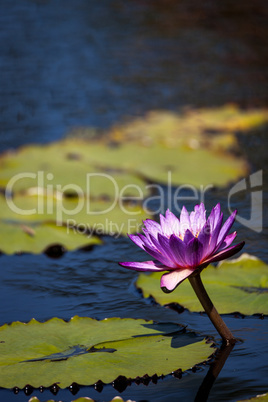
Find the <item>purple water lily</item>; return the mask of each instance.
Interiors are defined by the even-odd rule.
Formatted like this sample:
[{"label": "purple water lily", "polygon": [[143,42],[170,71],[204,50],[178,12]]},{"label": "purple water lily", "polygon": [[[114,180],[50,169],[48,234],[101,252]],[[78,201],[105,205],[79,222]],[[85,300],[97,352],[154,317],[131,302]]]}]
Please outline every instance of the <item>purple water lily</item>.
[{"label": "purple water lily", "polygon": [[203,203],[196,205],[193,211],[189,214],[183,206],[179,220],[168,208],[165,215],[160,215],[160,224],[152,220],[148,219],[144,221],[145,228],[143,228],[144,234],[128,235],[132,241],[154,258],[154,260],[142,262],[119,262],[121,266],[138,271],[169,271],[162,275],[160,286],[164,292],[171,292],[184,280],[190,276],[196,271],[200,272],[204,268],[210,263],[222,260],[232,256],[241,250],[245,243],[244,242],[231,246],[231,244],[236,236],[236,232],[228,234],[234,222],[237,211],[234,211],[223,225],[223,215],[219,203],[214,207],[207,219],[204,205]]}]

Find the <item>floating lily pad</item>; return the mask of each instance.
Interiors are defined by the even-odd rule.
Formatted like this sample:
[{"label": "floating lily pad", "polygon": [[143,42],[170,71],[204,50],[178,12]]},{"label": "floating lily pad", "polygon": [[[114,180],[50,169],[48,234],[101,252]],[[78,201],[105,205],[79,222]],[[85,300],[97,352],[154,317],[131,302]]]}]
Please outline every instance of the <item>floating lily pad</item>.
[{"label": "floating lily pad", "polygon": [[[35,187],[49,187],[60,191],[77,193],[77,188],[91,197],[108,196],[113,198],[115,182],[119,190],[127,188],[129,196],[136,196],[138,186],[145,197],[150,193],[142,177],[154,182],[168,183],[167,171],[172,173],[172,184],[177,185],[186,183],[196,186],[211,184],[222,186],[246,174],[248,170],[244,160],[229,153],[230,149],[238,148],[235,131],[247,132],[268,123],[268,110],[254,110],[242,111],[234,106],[213,109],[197,109],[182,113],[163,111],[150,112],[143,118],[135,119],[127,123],[114,126],[103,137],[86,140],[79,138],[70,138],[44,146],[36,145],[24,147],[16,151],[4,154],[0,159],[0,186],[5,187],[16,176],[15,182],[12,188],[15,192]],[[96,175],[95,183],[89,191],[87,184],[87,174],[91,179]],[[19,178],[15,175],[27,173],[38,176],[23,177]],[[79,129],[76,136],[79,137]]]},{"label": "floating lily pad", "polygon": [[156,143],[165,145],[167,147],[185,146],[194,149],[202,147],[208,148],[216,150],[220,147],[225,150],[237,148],[238,144],[235,134],[237,131],[246,133],[257,128],[262,127],[268,122],[268,109],[263,109],[241,110],[235,105],[228,105],[218,108],[189,109],[183,113],[178,113],[167,111],[150,111],[142,118],[137,118],[123,124],[117,124],[110,130],[109,135],[110,139],[120,143],[127,141],[143,144],[145,146],[150,146]]},{"label": "floating lily pad", "polygon": [[[266,110],[241,111],[232,106],[222,108],[193,110],[183,113],[159,112],[150,112],[147,116],[112,128],[105,135],[87,140],[71,138],[45,145],[34,145],[22,147],[16,151],[3,154],[0,158],[0,187],[5,188],[9,197],[9,201],[0,196],[0,223],[9,220],[22,223],[29,227],[29,222],[36,223],[51,221],[60,225],[66,225],[84,232],[114,235],[139,232],[142,220],[151,217],[150,212],[143,209],[144,201],[155,187],[155,183],[160,183],[179,186],[184,184],[196,186],[217,185],[222,186],[247,174],[248,170],[245,160],[230,153],[229,149],[238,147],[234,132],[238,130],[246,132],[254,128],[263,126],[268,120]],[[49,241],[54,242],[53,235]],[[12,202],[15,208],[9,207]],[[3,237],[0,233],[0,244]]]},{"label": "floating lily pad", "polygon": [[217,130],[222,132],[226,131],[231,132],[235,132],[237,131],[247,133],[264,126],[268,123],[268,110],[263,108],[257,109],[250,109],[246,110],[240,109],[234,104],[230,104],[222,107],[216,108],[207,108],[195,109],[188,114],[189,118],[193,118],[194,122],[198,120],[200,125],[202,126],[204,130],[210,129]]},{"label": "floating lily pad", "polygon": [[154,183],[168,183],[169,178],[168,173],[171,172],[171,181],[172,185],[188,184],[196,186],[212,184],[222,186],[238,178],[247,173],[247,166],[244,160],[227,154],[218,154],[207,149],[196,149],[176,147],[167,147],[160,144],[154,144],[149,147],[140,145],[133,143],[126,143],[113,148],[109,148],[99,144],[92,145],[92,155],[93,163],[98,164],[103,163],[102,158],[111,166],[115,169],[120,167],[130,171],[134,171]]},{"label": "floating lily pad", "polygon": [[59,198],[36,196],[26,196],[20,194],[8,199],[0,195],[0,221],[14,221],[26,223],[32,222],[56,222],[60,225],[67,225],[70,229],[77,225],[81,231],[100,234],[124,234],[139,231],[143,220],[151,216],[149,211],[145,211],[140,203],[127,202],[116,202],[116,200],[103,200],[93,201],[84,197],[74,198]]},{"label": "floating lily pad", "polygon": [[102,242],[99,237],[92,235],[86,236],[76,230],[68,230],[68,228],[63,226],[57,226],[53,223],[35,224],[29,224],[7,223],[1,222],[0,227],[0,251],[5,254],[11,254],[24,252],[29,253],[41,253],[54,246],[63,247],[61,251],[73,250],[90,246],[102,244]]},{"label": "floating lily pad", "polygon": [[[144,118],[135,119],[127,123],[112,127],[108,133],[99,139],[84,140],[80,138],[70,138],[47,145],[35,145],[23,147],[16,151],[3,154],[0,160],[1,171],[0,176],[0,186],[6,187],[12,178],[16,177],[15,182],[12,188],[15,192],[24,190],[34,187],[52,188],[56,190],[76,193],[77,187],[84,193],[93,197],[97,197],[101,195],[114,196],[114,183],[120,190],[128,185],[127,190],[130,196],[136,195],[136,185],[145,196],[149,194],[145,183],[140,176],[158,182],[167,182],[167,170],[172,172],[174,185],[186,183],[195,185],[206,184],[223,185],[247,173],[247,167],[244,160],[226,152],[230,149],[238,148],[235,131],[248,132],[253,129],[264,126],[268,121],[268,113],[266,109],[242,111],[231,105],[220,108],[210,109],[196,109],[181,113],[162,111],[149,112]],[[88,193],[87,175],[96,175],[97,180]],[[18,174],[24,174],[24,177],[17,177]],[[79,137],[79,129],[76,136]]]},{"label": "floating lily pad", "polygon": [[166,375],[180,368],[184,371],[199,363],[207,361],[214,351],[206,342],[193,334],[185,332],[180,325],[169,323],[157,324],[152,321],[112,318],[99,321],[89,318],[82,318],[75,316],[68,323],[56,317],[42,324],[33,319],[27,324],[19,322],[3,325],[0,329],[0,387],[10,388],[15,387],[24,388],[26,383],[35,388],[41,386],[48,387],[55,383],[61,388],[65,388],[74,382],[81,385],[91,385],[100,380],[104,383],[110,383],[120,375],[129,378],[140,376]]},{"label": "floating lily pad", "polygon": [[[0,232],[0,238],[1,250],[8,253],[24,251],[39,252],[44,245],[47,232],[48,236],[46,241],[47,246],[53,243],[57,243],[59,239],[64,240],[63,246],[69,249],[77,248],[86,244],[96,244],[97,238],[93,234],[121,235],[139,230],[143,220],[151,216],[142,208],[141,202],[149,193],[146,184],[138,175],[117,169],[94,167],[90,163],[91,144],[82,142],[67,140],[44,146],[31,146],[23,147],[18,151],[4,154],[0,160],[1,169],[0,178],[0,185],[6,188],[9,197],[0,196],[0,224],[5,223]],[[54,231],[43,225],[39,226],[39,236],[27,236],[16,224],[21,223],[27,227],[48,222],[54,222]],[[86,235],[83,239],[81,233]]]},{"label": "floating lily pad", "polygon": [[[244,254],[237,259],[220,262],[217,267],[210,265],[202,271],[202,280],[208,293],[220,314],[227,314],[237,312],[245,315],[262,314],[268,315],[268,266],[262,261],[250,255]],[[157,273],[151,274],[140,274],[136,283],[136,286],[141,289],[145,298],[152,296],[156,302],[162,305],[167,305],[172,303],[176,303],[193,312],[203,311],[201,305],[190,284],[186,279],[175,291],[169,294],[165,294],[160,288],[160,282],[161,274]]]},{"label": "floating lily pad", "polygon": [[139,231],[142,224],[142,220],[152,216],[145,211],[139,203],[119,202],[108,200],[93,201],[83,197],[75,198],[59,198],[39,196],[31,196],[18,194],[11,198],[7,199],[0,195],[0,250],[5,253],[10,254],[18,252],[25,252],[38,253],[43,251],[52,244],[61,244],[65,249],[69,250],[102,243],[98,236],[107,235],[118,236]]},{"label": "floating lily pad", "polygon": [[117,199],[118,197],[137,196],[137,187],[145,197],[149,194],[144,181],[136,174],[118,169],[113,171],[105,159],[105,155],[101,155],[102,149],[98,150],[101,163],[97,166],[93,164],[95,159],[93,154],[96,150],[92,143],[86,141],[68,140],[64,140],[46,145],[36,145],[26,146],[12,152],[3,154],[0,160],[0,187],[7,188],[14,193],[27,191],[27,190],[39,192],[71,195],[75,196],[80,195],[85,195],[92,198],[108,197],[112,199]]}]

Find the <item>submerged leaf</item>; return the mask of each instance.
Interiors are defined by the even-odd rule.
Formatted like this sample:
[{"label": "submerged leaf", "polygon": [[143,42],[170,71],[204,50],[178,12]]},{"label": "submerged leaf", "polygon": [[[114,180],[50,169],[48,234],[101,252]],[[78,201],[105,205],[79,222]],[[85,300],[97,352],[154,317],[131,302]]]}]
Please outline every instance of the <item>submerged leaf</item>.
[{"label": "submerged leaf", "polygon": [[100,380],[104,383],[112,383],[119,375],[128,378],[134,378],[141,376],[166,375],[180,368],[184,371],[201,362],[208,360],[214,350],[205,341],[191,333],[185,333],[180,325],[169,323],[157,324],[152,321],[112,318],[99,321],[89,318],[83,318],[75,316],[68,323],[56,317],[42,324],[34,319],[27,324],[15,322],[9,325],[6,324],[0,328],[0,387],[10,388],[15,387],[23,388],[27,383],[36,388],[42,385],[48,387],[55,383],[61,388],[65,388],[74,382],[81,385],[91,385]]},{"label": "submerged leaf", "polygon": [[[202,273],[202,280],[208,293],[220,314],[227,314],[237,312],[245,315],[262,314],[268,315],[268,265],[255,257],[243,253],[238,259],[224,261],[218,264],[216,268],[210,264]],[[145,298],[152,296],[160,305],[166,305],[176,303],[193,312],[197,312],[202,311],[202,307],[193,290],[188,280],[183,282],[176,291],[170,294],[165,294],[160,288],[160,284],[161,273],[153,273],[149,275],[143,273],[139,275],[136,286],[141,289]]]}]

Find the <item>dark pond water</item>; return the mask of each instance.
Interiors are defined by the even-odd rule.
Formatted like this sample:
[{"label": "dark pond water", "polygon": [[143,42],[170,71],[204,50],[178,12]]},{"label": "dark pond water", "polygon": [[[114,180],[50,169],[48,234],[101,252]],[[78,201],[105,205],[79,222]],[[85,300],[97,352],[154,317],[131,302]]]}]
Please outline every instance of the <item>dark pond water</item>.
[{"label": "dark pond water", "polygon": [[[213,2],[179,2],[119,1],[64,0],[50,1],[2,0],[0,7],[0,89],[0,151],[31,142],[47,142],[61,138],[76,126],[91,126],[105,128],[127,116],[141,115],[152,109],[176,109],[186,106],[212,106],[235,102],[242,106],[267,106],[267,62],[263,54],[266,45],[265,24],[267,13],[264,2],[249,3],[239,0],[233,8],[227,1],[216,7]],[[74,315],[93,317],[99,319],[116,316],[179,322],[204,335],[213,335],[218,343],[220,339],[207,317],[185,311],[181,314],[155,305],[143,299],[134,287],[137,274],[117,266],[117,261],[143,259],[144,255],[128,239],[104,237],[104,245],[89,252],[78,251],[65,254],[61,259],[51,259],[44,255],[1,256],[0,308],[0,325],[17,320],[27,322],[33,317],[43,321],[55,316],[68,320]],[[242,340],[233,350],[210,393],[209,401],[235,401],[268,391],[268,318],[226,316],[225,320],[236,336]],[[125,399],[166,402],[181,400],[193,401],[209,367],[203,367],[195,373],[186,372],[180,380],[169,376],[155,384],[141,385],[132,384],[120,395]],[[267,185],[265,181],[267,165],[267,133],[263,132],[240,142],[250,161],[252,172],[263,170],[263,206],[267,201]],[[268,262],[267,241],[267,222],[264,215],[263,230],[259,233],[237,223],[238,240],[246,239],[245,251]],[[106,386],[100,395],[93,387],[83,387],[75,397],[66,389],[53,396],[49,391],[32,393],[42,401],[49,399],[68,401],[80,396],[87,396],[100,401],[108,401],[119,393],[111,386]],[[249,220],[251,207],[250,190],[233,197],[232,208],[239,208],[239,214]],[[208,210],[220,200],[226,217],[229,188],[207,192],[205,201]],[[17,395],[3,388],[0,392],[0,401],[28,401],[30,397],[21,392]]]}]

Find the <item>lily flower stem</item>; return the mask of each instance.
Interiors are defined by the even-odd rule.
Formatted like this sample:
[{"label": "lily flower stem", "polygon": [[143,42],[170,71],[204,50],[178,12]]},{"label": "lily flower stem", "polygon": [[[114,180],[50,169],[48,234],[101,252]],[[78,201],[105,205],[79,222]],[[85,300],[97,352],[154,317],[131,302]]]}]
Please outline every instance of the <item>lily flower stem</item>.
[{"label": "lily flower stem", "polygon": [[229,329],[226,325],[214,306],[205,289],[200,276],[200,273],[198,273],[188,278],[192,287],[196,294],[198,298],[206,313],[222,338],[224,344],[228,345],[235,344],[236,340]]}]

